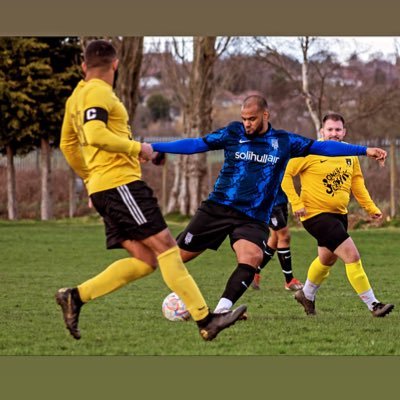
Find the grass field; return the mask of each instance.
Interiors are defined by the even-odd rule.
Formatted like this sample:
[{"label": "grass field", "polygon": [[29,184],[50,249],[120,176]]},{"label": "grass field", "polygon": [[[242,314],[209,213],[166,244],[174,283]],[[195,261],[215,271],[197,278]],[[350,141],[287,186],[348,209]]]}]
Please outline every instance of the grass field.
[{"label": "grass field", "polygon": [[[0,355],[400,355],[400,340],[399,317],[400,301],[399,290],[400,274],[398,266],[400,229],[357,230],[351,233],[362,255],[364,266],[377,296],[382,301],[395,303],[397,307],[387,318],[374,319],[353,291],[346,277],[343,264],[338,262],[328,280],[320,290],[317,304],[318,317],[307,317],[293,298],[293,294],[283,289],[284,280],[277,259],[273,260],[263,272],[262,291],[248,290],[239,302],[247,304],[249,309],[249,321],[241,321],[221,334],[212,342],[203,342],[193,322],[171,322],[164,319],[161,313],[161,302],[170,291],[162,281],[159,271],[116,292],[94,301],[83,308],[80,320],[82,340],[74,341],[64,327],[60,311],[54,300],[54,293],[59,287],[75,285],[93,276],[114,260],[126,256],[123,250],[105,251],[103,227],[98,220],[80,220],[44,222],[0,222],[0,251],[1,257],[0,280]],[[189,264],[188,268],[198,283],[210,307],[214,307],[235,264],[234,256],[226,241],[218,252],[207,252]],[[304,230],[292,229],[292,242],[294,270],[297,277],[304,281],[308,266],[317,253],[314,241]],[[175,235],[181,229],[182,225],[171,222],[170,226]]]}]

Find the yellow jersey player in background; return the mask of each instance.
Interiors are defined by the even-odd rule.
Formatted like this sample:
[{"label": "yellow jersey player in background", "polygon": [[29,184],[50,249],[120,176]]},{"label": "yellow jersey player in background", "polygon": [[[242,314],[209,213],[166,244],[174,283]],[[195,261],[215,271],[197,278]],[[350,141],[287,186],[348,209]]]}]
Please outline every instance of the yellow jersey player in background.
[{"label": "yellow jersey player in background", "polygon": [[150,160],[153,151],[151,145],[133,140],[128,123],[128,115],[124,106],[112,90],[118,63],[116,51],[112,44],[103,40],[95,40],[88,45],[85,51],[82,67],[85,77],[77,86],[67,101],[61,136],[60,147],[68,163],[85,182],[92,204],[102,217],[106,228],[107,249],[125,248],[131,257],[120,259],[109,266],[101,273],[76,287],[59,289],[56,294],[56,301],[61,307],[66,327],[75,339],[80,339],[81,335],[78,326],[79,317],[82,306],[92,300],[109,293],[131,282],[150,274],[159,266],[163,278],[168,287],[180,297],[186,305],[192,317],[196,321],[203,339],[212,340],[222,330],[233,324],[246,310],[246,306],[240,306],[235,310],[220,314],[211,313],[199,289],[183,263],[177,245],[166,224],[152,191],[141,178],[140,161]]},{"label": "yellow jersey player in background", "polygon": [[[317,291],[322,283],[328,276],[331,268],[339,257],[344,262],[347,276],[352,286],[374,317],[383,317],[393,310],[394,305],[381,303],[375,296],[363,267],[357,247],[348,233],[347,207],[352,193],[362,208],[373,218],[382,218],[382,213],[372,200],[365,186],[364,179],[357,156],[331,157],[324,157],[312,155],[301,158],[293,159],[288,163],[282,183],[282,187],[288,196],[293,212],[301,220],[304,227],[318,242],[318,255],[308,268],[307,279],[303,288],[295,293],[295,298],[304,308],[307,315],[316,315],[315,300]],[[320,133],[323,140],[329,140],[342,141],[346,134],[344,118],[340,114],[334,113],[329,113],[323,117],[323,124]],[[295,175],[300,175],[301,187],[301,195],[297,194],[292,180]]]}]

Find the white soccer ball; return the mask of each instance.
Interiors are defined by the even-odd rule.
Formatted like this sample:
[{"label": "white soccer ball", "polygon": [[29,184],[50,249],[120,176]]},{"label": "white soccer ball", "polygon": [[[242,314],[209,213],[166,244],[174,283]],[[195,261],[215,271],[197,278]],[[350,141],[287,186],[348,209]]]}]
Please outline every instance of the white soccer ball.
[{"label": "white soccer ball", "polygon": [[165,318],[171,321],[186,321],[190,318],[190,314],[186,307],[184,303],[174,291],[165,298],[162,304],[162,312]]}]

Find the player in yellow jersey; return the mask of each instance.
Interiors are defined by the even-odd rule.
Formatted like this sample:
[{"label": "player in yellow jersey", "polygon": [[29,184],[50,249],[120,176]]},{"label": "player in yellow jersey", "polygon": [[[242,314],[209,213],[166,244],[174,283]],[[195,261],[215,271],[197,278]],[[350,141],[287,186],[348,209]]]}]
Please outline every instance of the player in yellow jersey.
[{"label": "player in yellow jersey", "polygon": [[[295,293],[295,298],[304,308],[307,315],[315,315],[315,299],[317,291],[322,283],[328,276],[331,268],[339,257],[344,262],[347,276],[352,286],[374,317],[383,317],[393,310],[394,305],[381,303],[375,296],[363,267],[357,247],[348,233],[347,209],[351,191],[359,203],[372,218],[382,218],[382,213],[372,200],[366,188],[357,156],[331,157],[325,157],[310,155],[305,157],[291,160],[288,164],[282,183],[282,187],[286,193],[295,215],[300,218],[304,227],[318,242],[318,255],[309,267],[306,281],[303,288]],[[346,134],[344,118],[340,114],[334,113],[329,113],[323,117],[323,125],[320,131],[323,140],[329,140],[342,141]],[[301,184],[301,193],[299,197],[294,187],[293,178],[296,174],[300,176]]]},{"label": "player in yellow jersey", "polygon": [[168,287],[184,301],[192,317],[196,321],[203,339],[212,340],[222,330],[235,323],[246,312],[246,306],[241,306],[234,310],[221,314],[211,313],[199,289],[183,263],[177,245],[164,220],[152,191],[141,178],[140,161],[150,160],[153,151],[151,145],[133,140],[128,123],[128,115],[124,106],[112,90],[118,63],[115,49],[108,41],[96,40],[90,43],[85,50],[83,68],[85,79],[80,81],[67,101],[62,130],[60,147],[67,161],[74,170],[85,182],[92,204],[103,218],[106,230],[107,248],[125,248],[131,256],[114,262],[101,273],[76,287],[59,289],[56,294],[56,301],[61,307],[66,327],[75,339],[80,339],[81,335],[78,326],[81,307],[89,301],[109,293],[131,282],[152,273],[158,265],[163,278]]}]

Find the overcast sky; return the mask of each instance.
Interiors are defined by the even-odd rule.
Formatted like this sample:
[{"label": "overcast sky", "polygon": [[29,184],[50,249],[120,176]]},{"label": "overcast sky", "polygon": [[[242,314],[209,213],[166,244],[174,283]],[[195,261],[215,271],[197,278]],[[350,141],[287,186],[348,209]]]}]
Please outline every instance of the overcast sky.
[{"label": "overcast sky", "polygon": [[[391,60],[395,53],[395,41],[400,45],[400,37],[388,37],[382,36],[380,37],[322,37],[332,43],[332,50],[338,53],[343,52],[345,58],[350,54],[356,51],[363,60],[368,60],[372,54],[381,52],[385,57]],[[336,41],[338,44],[334,45]]]},{"label": "overcast sky", "polygon": [[[385,36],[373,37],[357,36],[355,37],[320,37],[322,41],[326,41],[331,50],[338,55],[340,61],[344,62],[352,53],[357,52],[360,58],[366,61],[375,53],[383,53],[383,58],[390,61],[394,61],[395,47],[396,40],[400,48],[400,37],[391,37]],[[293,44],[293,49],[286,48],[286,52],[294,54],[298,48],[296,37],[291,37],[269,37],[279,43],[286,44],[281,48],[285,48],[287,43]],[[162,42],[171,37],[145,37],[146,48],[150,47],[152,42]],[[180,39],[184,39],[184,37],[180,37]],[[190,37],[185,38],[190,40]]]}]

